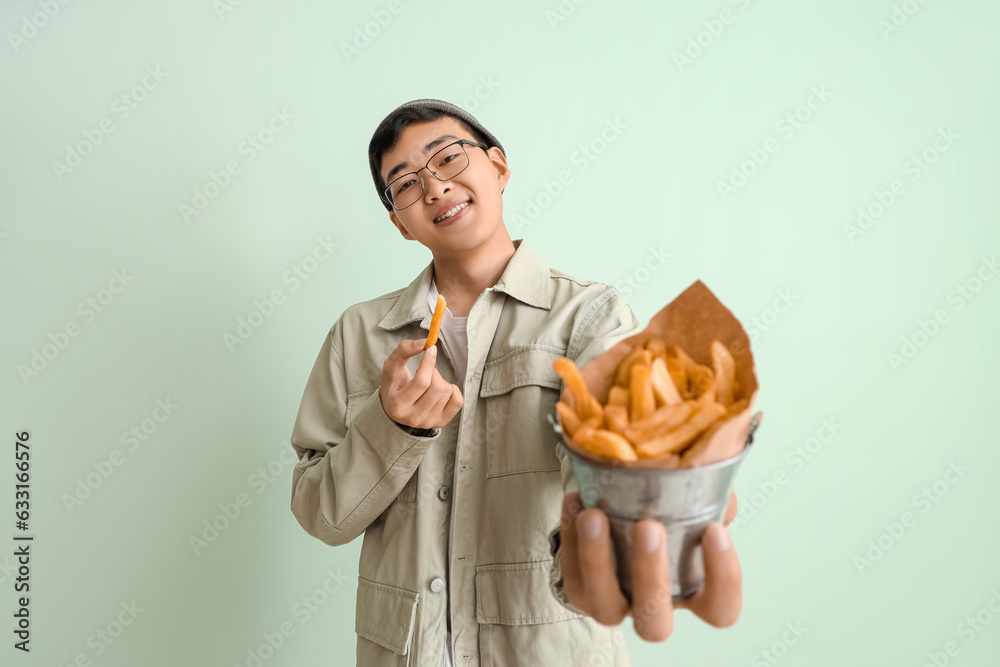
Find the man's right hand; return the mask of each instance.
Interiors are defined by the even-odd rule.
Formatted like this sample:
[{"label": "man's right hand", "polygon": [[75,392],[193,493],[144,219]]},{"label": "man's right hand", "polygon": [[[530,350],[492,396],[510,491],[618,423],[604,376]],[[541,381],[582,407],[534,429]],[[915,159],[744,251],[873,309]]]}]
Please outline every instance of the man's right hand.
[{"label": "man's right hand", "polygon": [[411,427],[428,429],[444,427],[464,405],[464,399],[459,387],[445,381],[435,367],[437,345],[427,350],[420,362],[415,375],[411,375],[406,365],[407,359],[421,352],[427,339],[402,340],[383,364],[379,393],[383,408],[388,416],[397,423]]}]

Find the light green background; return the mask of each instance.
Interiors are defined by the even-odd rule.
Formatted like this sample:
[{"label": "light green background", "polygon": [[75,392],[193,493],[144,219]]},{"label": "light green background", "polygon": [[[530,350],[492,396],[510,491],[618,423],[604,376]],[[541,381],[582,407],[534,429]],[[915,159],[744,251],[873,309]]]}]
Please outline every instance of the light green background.
[{"label": "light green background", "polygon": [[[376,198],[365,158],[377,122],[399,103],[419,97],[443,98],[466,106],[505,144],[512,172],[503,213],[513,238],[526,238],[552,268],[619,286],[642,322],[700,277],[755,334],[763,426],[735,486],[747,513],[731,528],[744,570],[744,610],[738,624],[722,631],[678,611],[674,637],[648,645],[625,626],[634,665],[920,665],[955,641],[955,666],[992,666],[1000,653],[1000,622],[986,606],[1000,586],[996,516],[999,282],[983,262],[1000,252],[997,4],[982,0],[806,2],[619,3],[528,2],[482,3],[421,1],[342,3],[242,3],[221,14],[210,2],[71,2],[34,33],[25,27],[42,5],[20,0],[0,8],[0,114],[2,337],[0,515],[7,517],[0,575],[4,665],[67,665],[80,653],[102,666],[239,665],[287,620],[296,632],[264,665],[349,665],[355,660],[354,599],[360,540],[335,550],[306,535],[289,512],[291,466],[281,460],[309,371],[328,328],[347,306],[404,286],[431,260],[427,249],[401,238]],[[13,432],[32,432],[31,655],[13,650]],[[202,213],[185,222],[178,208],[232,159],[242,170]],[[276,288],[286,299],[250,338],[230,352],[223,336]],[[242,492],[253,503],[197,556],[188,541]],[[82,504],[68,511],[63,498],[116,449],[125,460]],[[119,440],[168,397],[180,407],[134,452]],[[115,129],[61,180],[52,166],[108,117]],[[282,277],[328,236],[340,248],[295,290]],[[37,375],[24,380],[18,371],[71,321],[81,330]],[[880,218],[852,239],[845,228],[898,178],[904,190]],[[133,600],[145,611],[99,656],[91,638]],[[252,162],[238,147],[267,124],[276,108],[295,117]],[[90,321],[76,308],[124,269],[135,279]],[[778,150],[725,199],[718,185],[771,138]],[[112,103],[141,83],[147,66],[167,74],[124,119]],[[321,589],[329,571],[344,577],[335,592],[305,620],[294,605]],[[356,54],[343,51],[374,17],[391,17]],[[937,160],[912,181],[907,163],[925,151]],[[541,196],[564,169],[573,180],[554,200]],[[808,118],[790,137],[776,124],[797,111]],[[879,539],[892,547],[870,567],[859,562]],[[597,141],[609,118],[625,128],[604,147]],[[943,480],[952,460],[970,468],[953,485]],[[906,512],[915,519],[897,539],[886,530]],[[603,152],[581,170],[580,148],[592,143]],[[825,419],[841,426],[817,451],[818,437]],[[921,345],[912,358],[893,364],[906,339]],[[654,248],[671,256],[651,273],[645,268]],[[958,137],[935,157],[939,127]],[[802,111],[815,87],[829,92],[827,101]],[[271,484],[250,477],[270,464],[280,472]],[[992,621],[976,632],[959,625],[977,614]],[[957,285],[981,288],[959,307]],[[938,482],[934,505],[913,497]],[[810,444],[816,454],[797,465],[794,450]],[[806,629],[793,645],[786,623]]]}]

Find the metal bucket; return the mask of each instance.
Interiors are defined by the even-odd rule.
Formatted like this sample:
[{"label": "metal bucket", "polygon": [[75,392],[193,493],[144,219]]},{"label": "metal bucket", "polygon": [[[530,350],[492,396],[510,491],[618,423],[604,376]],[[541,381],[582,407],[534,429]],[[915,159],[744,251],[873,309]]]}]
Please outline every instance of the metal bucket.
[{"label": "metal bucket", "polygon": [[631,604],[632,598],[630,558],[631,532],[634,523],[645,518],[655,518],[664,525],[667,535],[671,592],[674,601],[690,597],[702,586],[704,575],[701,542],[705,530],[712,521],[723,521],[729,497],[738,468],[748,453],[762,415],[757,412],[751,420],[745,445],[739,454],[723,461],[701,467],[668,470],[628,469],[624,463],[613,466],[602,466],[576,456],[561,440],[560,445],[571,461],[584,507],[599,507],[608,516],[620,588]]}]

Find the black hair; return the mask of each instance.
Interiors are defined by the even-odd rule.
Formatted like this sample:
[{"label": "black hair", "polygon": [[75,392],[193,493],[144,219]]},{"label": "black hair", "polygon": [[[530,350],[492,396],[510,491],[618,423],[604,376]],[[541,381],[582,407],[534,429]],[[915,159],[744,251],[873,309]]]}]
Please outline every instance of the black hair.
[{"label": "black hair", "polygon": [[387,211],[392,211],[393,207],[384,194],[387,185],[381,175],[382,159],[385,153],[393,149],[405,128],[414,123],[433,122],[442,117],[449,117],[454,119],[474,137],[477,142],[490,146],[491,140],[457,116],[443,110],[421,107],[404,107],[397,109],[382,121],[369,143],[368,154],[372,176],[378,192],[379,197]]}]

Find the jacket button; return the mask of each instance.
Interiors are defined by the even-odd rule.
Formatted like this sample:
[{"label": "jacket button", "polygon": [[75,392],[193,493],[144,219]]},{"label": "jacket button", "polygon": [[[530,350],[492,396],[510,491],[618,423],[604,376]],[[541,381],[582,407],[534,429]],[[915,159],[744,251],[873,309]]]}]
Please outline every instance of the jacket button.
[{"label": "jacket button", "polygon": [[438,593],[445,589],[445,583],[443,579],[439,577],[432,579],[430,584],[430,588],[432,592]]},{"label": "jacket button", "polygon": [[440,500],[444,501],[447,500],[450,494],[450,488],[446,485],[442,485],[438,490],[437,494]]}]

